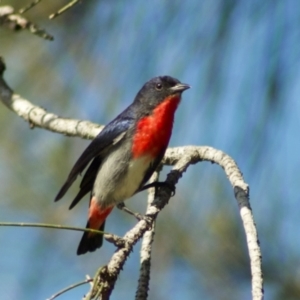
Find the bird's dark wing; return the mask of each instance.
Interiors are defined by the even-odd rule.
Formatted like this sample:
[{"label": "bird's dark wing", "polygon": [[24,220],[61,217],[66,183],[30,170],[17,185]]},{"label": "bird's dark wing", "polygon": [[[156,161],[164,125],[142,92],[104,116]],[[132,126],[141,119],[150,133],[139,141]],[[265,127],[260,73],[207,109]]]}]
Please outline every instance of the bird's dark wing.
[{"label": "bird's dark wing", "polygon": [[[72,184],[76,179],[79,174],[85,169],[92,159],[99,156],[100,157],[103,152],[108,150],[112,146],[116,144],[121,141],[124,137],[129,128],[133,127],[133,119],[129,118],[124,118],[121,120],[117,117],[105,127],[86,149],[79,158],[73,167],[65,183],[60,190],[55,199],[57,201],[62,198]],[[87,179],[90,175],[86,174],[86,179],[84,181],[85,183],[81,192],[86,194],[88,192],[85,192],[91,181]],[[93,171],[87,173],[91,174],[92,173],[94,174],[95,165],[92,164]],[[100,164],[99,161],[96,162]]]},{"label": "bird's dark wing", "polygon": [[88,193],[92,190],[94,182],[96,178],[98,170],[101,164],[101,157],[97,156],[92,162],[86,172],[82,180],[80,185],[80,189],[78,193],[72,202],[69,208],[70,209],[71,209]]}]

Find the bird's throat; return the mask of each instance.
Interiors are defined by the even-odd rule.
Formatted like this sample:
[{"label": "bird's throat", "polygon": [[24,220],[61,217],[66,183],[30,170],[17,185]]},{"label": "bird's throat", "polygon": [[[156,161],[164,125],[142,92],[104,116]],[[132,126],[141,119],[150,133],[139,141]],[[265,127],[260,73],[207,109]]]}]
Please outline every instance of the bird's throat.
[{"label": "bird's throat", "polygon": [[168,97],[153,110],[152,114],[139,120],[137,124],[136,131],[134,135],[132,150],[133,157],[137,158],[138,157],[146,155],[150,155],[154,158],[162,152],[164,152],[168,145],[171,136],[175,112],[180,102],[180,95],[173,95]]}]

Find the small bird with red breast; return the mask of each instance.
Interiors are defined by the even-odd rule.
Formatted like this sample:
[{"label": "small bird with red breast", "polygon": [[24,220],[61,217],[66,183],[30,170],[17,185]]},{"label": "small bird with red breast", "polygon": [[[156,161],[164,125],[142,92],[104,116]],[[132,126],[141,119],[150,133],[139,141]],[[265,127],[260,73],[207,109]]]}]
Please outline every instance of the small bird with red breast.
[{"label": "small bird with red breast", "polygon": [[[171,136],[175,112],[180,102],[182,92],[191,87],[182,83],[178,80],[169,76],[160,76],[152,79],[143,86],[136,96],[132,104],[107,125],[90,144],[78,159],[55,199],[57,201],[62,198],[80,173],[89,165],[87,170],[82,179],[79,192],[70,205],[70,210],[90,191],[90,199],[87,228],[104,230],[105,220],[114,207],[132,196],[136,193],[149,187],[162,185],[163,183],[157,182],[150,185],[146,184],[161,161],[167,148]],[[85,232],[82,237],[77,250],[78,255],[94,251],[102,246],[103,236],[95,233]]]}]

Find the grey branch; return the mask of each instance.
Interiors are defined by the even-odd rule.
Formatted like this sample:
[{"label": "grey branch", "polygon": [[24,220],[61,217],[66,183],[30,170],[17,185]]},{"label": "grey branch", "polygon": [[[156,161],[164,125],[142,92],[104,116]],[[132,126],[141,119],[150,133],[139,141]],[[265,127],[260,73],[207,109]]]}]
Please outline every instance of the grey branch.
[{"label": "grey branch", "polygon": [[[155,222],[154,222],[150,229],[146,231],[143,237],[141,248],[140,259],[140,271],[137,290],[135,300],[143,300],[147,299],[148,295],[149,285],[150,281],[151,261],[152,244],[155,232]],[[148,202],[147,206],[149,209],[155,198],[156,188],[152,188],[148,190]],[[155,172],[150,179],[150,183],[153,182],[158,181],[159,177],[159,173]]]},{"label": "grey branch", "polygon": [[31,33],[43,38],[47,40],[52,40],[54,39],[52,35],[48,34],[45,30],[40,28],[35,24],[19,14],[14,14],[14,8],[10,6],[0,6],[0,25],[4,25],[8,27],[10,29],[16,31],[23,29],[28,29]]},{"label": "grey branch", "polygon": [[252,292],[253,300],[259,300],[263,299],[263,280],[261,264],[262,260],[261,252],[256,228],[249,200],[249,190],[248,186],[244,181],[242,174],[235,162],[232,158],[223,152],[210,147],[185,146],[185,147],[172,148],[168,149],[165,155],[163,163],[167,165],[173,165],[178,163],[183,159],[190,162],[190,164],[194,164],[200,161],[209,161],[217,164],[221,166],[233,188],[236,200],[237,200],[240,210],[240,214],[242,219],[246,235],[251,267],[252,281]]},{"label": "grey branch", "polygon": [[[263,282],[261,264],[261,253],[258,241],[258,236],[249,201],[249,189],[238,167],[232,158],[223,152],[210,147],[184,146],[185,147],[172,148],[168,149],[163,160],[163,164],[174,166],[173,170],[168,174],[166,180],[168,184],[175,187],[178,181],[189,165],[204,161],[208,161],[218,164],[223,168],[226,175],[233,188],[236,199],[238,203],[243,224],[245,230],[251,265],[252,279],[252,294],[254,300],[259,300],[263,299]],[[18,95],[16,95],[3,79],[3,74],[6,67],[0,57],[0,100],[11,110],[28,122],[31,126],[35,126],[55,132],[71,136],[76,136],[91,139],[95,137],[103,127],[89,122],[62,118],[52,113],[47,113],[44,109],[34,105],[27,100]],[[142,236],[151,228],[158,214],[168,202],[171,196],[171,190],[167,188],[160,188],[156,194],[152,205],[148,206],[145,218],[137,223],[136,226],[126,233],[120,246],[114,254],[107,266],[103,267],[94,281],[97,282],[96,293],[100,295],[100,299],[108,299],[113,289],[118,276],[126,261],[133,247]],[[91,292],[86,297],[92,298]]]},{"label": "grey branch", "polygon": [[3,74],[5,70],[5,65],[2,58],[0,56],[0,100],[12,111],[29,123],[30,128],[38,127],[69,136],[77,136],[86,139],[93,139],[101,130],[103,126],[86,121],[76,120],[72,119],[62,118],[55,114],[49,113],[44,109],[40,107],[33,104],[19,95],[15,94],[12,89],[8,86],[3,77]]},{"label": "grey branch", "polygon": [[19,13],[22,14],[31,9],[42,1],[43,0],[34,0],[34,1],[28,4],[24,7],[20,9],[19,8]]}]

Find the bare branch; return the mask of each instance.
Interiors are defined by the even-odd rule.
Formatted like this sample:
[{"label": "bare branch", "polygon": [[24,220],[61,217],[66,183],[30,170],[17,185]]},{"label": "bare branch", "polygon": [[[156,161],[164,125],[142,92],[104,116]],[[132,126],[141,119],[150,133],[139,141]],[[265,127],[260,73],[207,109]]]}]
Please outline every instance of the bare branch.
[{"label": "bare branch", "polygon": [[2,58],[0,56],[0,100],[11,110],[28,122],[31,128],[38,127],[69,136],[78,136],[82,138],[89,139],[93,139],[101,130],[103,126],[86,121],[71,119],[62,118],[52,113],[49,113],[44,109],[33,104],[19,95],[15,94],[12,89],[8,86],[3,77],[3,74],[5,70],[5,65]]},{"label": "bare branch", "polygon": [[[151,255],[153,238],[155,233],[155,220],[151,228],[151,229],[147,230],[144,235],[142,241],[140,259],[140,264],[141,264],[137,290],[135,300],[146,300],[148,296],[149,284],[150,280],[151,260]],[[150,207],[155,198],[156,189],[152,188],[148,190],[148,207]],[[150,183],[158,181],[159,177],[159,173],[155,172],[150,179]]]},{"label": "bare branch", "polygon": [[67,292],[72,289],[76,288],[77,287],[93,281],[94,280],[89,278],[81,282],[74,284],[71,285],[58,292],[53,295],[48,299],[46,300],[53,300],[59,296]]},{"label": "bare branch", "polygon": [[163,163],[167,165],[173,165],[184,158],[192,164],[199,162],[201,160],[219,164],[223,169],[234,190],[234,193],[240,209],[240,213],[245,231],[250,259],[252,278],[252,291],[253,299],[258,300],[263,299],[263,280],[261,264],[262,260],[261,252],[259,244],[257,232],[249,200],[249,190],[248,186],[244,181],[242,174],[238,167],[232,158],[223,152],[210,147],[184,146],[186,147],[170,148],[168,149],[165,155]]},{"label": "bare branch", "polygon": [[55,224],[39,223],[33,223],[15,222],[0,222],[0,228],[1,226],[14,227],[35,227],[44,228],[69,230],[85,232],[89,232],[97,234],[107,235],[111,235],[110,234],[103,231],[98,230],[89,228],[76,227],[72,226],[67,226]]},{"label": "bare branch", "polygon": [[40,28],[35,24],[22,16],[19,14],[14,14],[14,10],[13,7],[9,6],[1,6],[0,9],[0,25],[4,25],[8,27],[10,29],[16,31],[18,31],[22,29],[26,29],[30,31],[33,34],[43,38],[47,40],[53,40],[54,38],[52,35],[48,34],[45,30]]},{"label": "bare branch", "polygon": [[19,8],[19,13],[22,14],[29,10],[35,6],[43,0],[35,0],[33,1],[24,7],[20,9]]},{"label": "bare branch", "polygon": [[49,19],[53,19],[58,16],[62,14],[66,11],[74,6],[80,2],[80,0],[73,0],[71,1],[66,5],[60,9],[56,12],[50,15],[49,18]]}]

